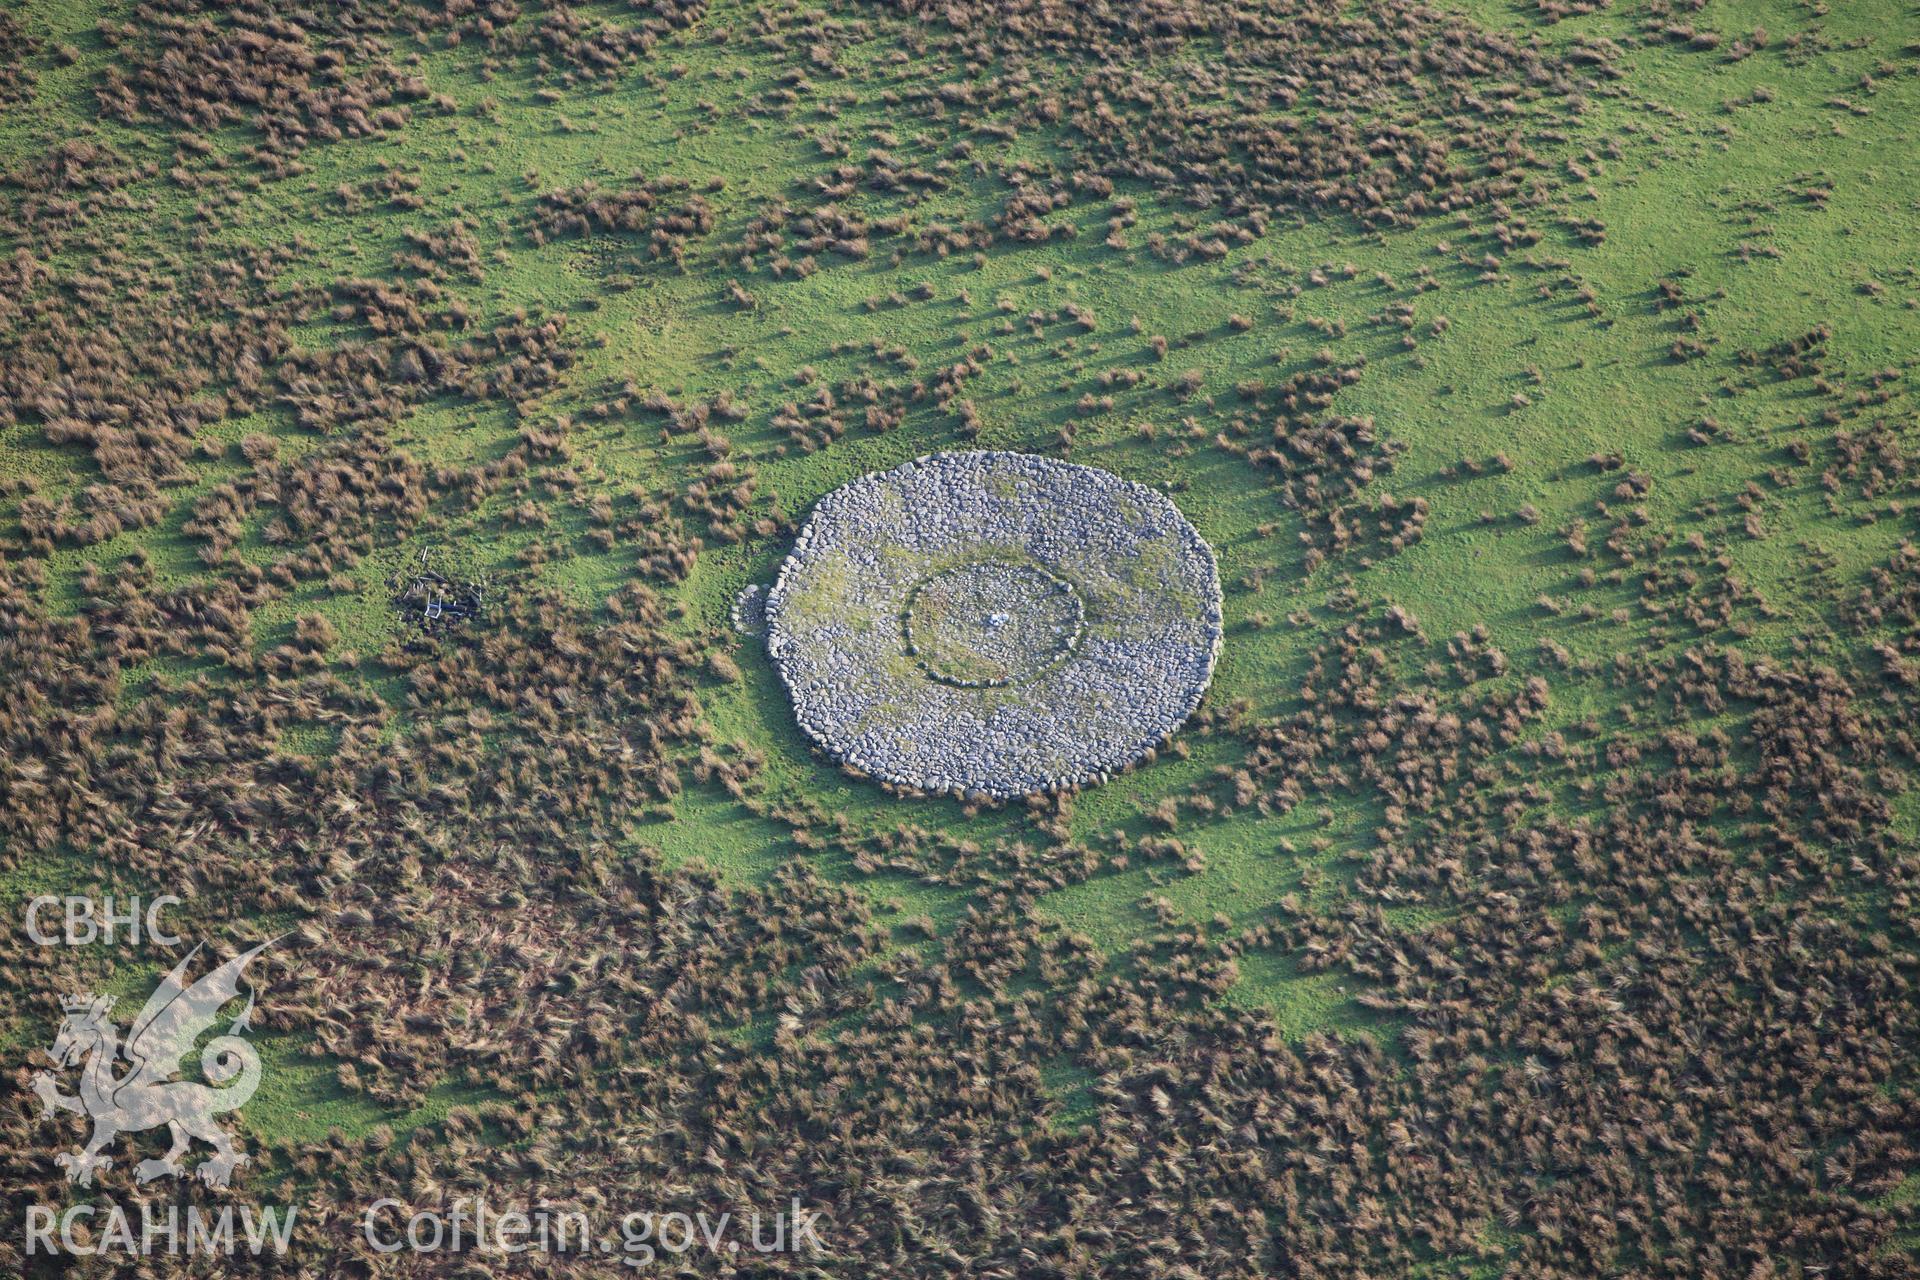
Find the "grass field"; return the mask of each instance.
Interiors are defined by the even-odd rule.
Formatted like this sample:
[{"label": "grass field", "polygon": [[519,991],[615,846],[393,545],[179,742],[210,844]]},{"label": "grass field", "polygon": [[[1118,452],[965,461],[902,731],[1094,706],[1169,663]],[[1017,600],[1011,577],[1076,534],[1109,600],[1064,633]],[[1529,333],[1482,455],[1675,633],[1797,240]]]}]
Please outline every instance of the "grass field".
[{"label": "grass field", "polygon": [[[7,279],[0,281],[0,549],[9,705],[0,726],[0,905],[17,920],[37,894],[175,893],[188,940],[294,935],[261,995],[264,1086],[242,1114],[246,1194],[325,1202],[284,1267],[339,1264],[356,1195],[397,1177],[415,1203],[452,1188],[524,1200],[596,1185],[648,1205],[808,1196],[842,1226],[824,1274],[1162,1275],[1914,1275],[1919,806],[1914,799],[1914,361],[1920,346],[1920,17],[1905,3],[1514,4],[1223,6],[1218,26],[1102,7],[1083,48],[1041,9],[1030,48],[950,14],[871,4],[499,6],[488,22],[368,2],[334,15],[168,4],[23,4],[2,9],[19,74],[0,84]],[[810,752],[762,650],[727,623],[738,592],[769,580],[811,504],[841,483],[930,451],[972,446],[1066,456],[1163,489],[1218,551],[1228,633],[1203,711],[1157,760],[1101,788],[1004,807],[894,794]],[[1272,155],[1146,132],[1208,121],[1207,97],[1390,152],[1424,130],[1488,190],[1422,209],[1330,163],[1323,199],[1289,198]],[[38,948],[13,929],[0,1028],[21,1080],[43,1067],[60,993],[90,986],[135,1007],[175,958],[125,947]],[[390,597],[420,563],[488,585],[493,615],[423,643]],[[8,1124],[9,1207],[71,1196],[50,1158],[78,1138],[22,1101]],[[296,74],[227,37],[244,28],[341,60]],[[265,104],[181,69],[224,58],[273,87]],[[1286,69],[1235,52],[1305,14]],[[1433,55],[1403,79],[1345,54],[1374,46]],[[360,78],[411,80],[391,101],[348,102]]]}]

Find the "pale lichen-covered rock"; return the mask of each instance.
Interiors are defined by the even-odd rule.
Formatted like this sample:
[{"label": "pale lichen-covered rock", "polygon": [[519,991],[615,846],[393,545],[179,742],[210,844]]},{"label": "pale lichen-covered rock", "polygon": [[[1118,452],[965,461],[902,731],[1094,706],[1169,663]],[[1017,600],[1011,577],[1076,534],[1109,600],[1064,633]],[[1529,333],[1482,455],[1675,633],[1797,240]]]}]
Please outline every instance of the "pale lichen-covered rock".
[{"label": "pale lichen-covered rock", "polygon": [[763,623],[769,653],[806,735],[838,762],[888,781],[921,790],[1003,799],[1102,781],[1164,741],[1197,707],[1210,679],[1222,635],[1220,579],[1212,550],[1166,496],[1101,470],[1025,454],[985,451],[931,455],[848,484],[820,500],[764,599],[744,600],[738,612]]}]

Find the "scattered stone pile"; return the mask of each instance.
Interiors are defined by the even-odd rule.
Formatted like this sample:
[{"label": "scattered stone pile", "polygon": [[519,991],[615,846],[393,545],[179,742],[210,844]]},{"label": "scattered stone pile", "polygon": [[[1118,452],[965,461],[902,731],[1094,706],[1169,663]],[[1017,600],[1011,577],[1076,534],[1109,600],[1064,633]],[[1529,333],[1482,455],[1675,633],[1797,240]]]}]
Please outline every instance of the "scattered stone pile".
[{"label": "scattered stone pile", "polygon": [[730,620],[735,630],[741,634],[755,638],[763,638],[766,630],[766,592],[764,586],[756,583],[748,586],[736,597],[730,612]]},{"label": "scattered stone pile", "polygon": [[429,633],[436,633],[481,616],[485,606],[485,583],[453,580],[423,564],[419,570],[398,586],[392,598],[393,605],[408,622]]},{"label": "scattered stone pile", "polygon": [[855,481],[822,498],[768,592],[741,597],[735,625],[764,616],[766,643],[805,733],[833,758],[859,771],[920,790],[996,800],[1100,782],[1163,742],[1196,708],[1209,681],[1221,638],[1221,593],[1213,551],[1169,500],[1155,491],[1094,468],[1014,452],[936,454]]}]

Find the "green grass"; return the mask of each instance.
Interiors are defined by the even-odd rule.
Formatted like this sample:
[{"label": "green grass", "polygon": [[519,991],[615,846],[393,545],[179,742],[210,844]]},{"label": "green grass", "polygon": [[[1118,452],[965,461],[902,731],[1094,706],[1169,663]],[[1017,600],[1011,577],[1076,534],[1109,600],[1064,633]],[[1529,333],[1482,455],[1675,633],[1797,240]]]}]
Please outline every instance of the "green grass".
[{"label": "green grass", "polygon": [[[406,232],[467,220],[482,246],[484,278],[446,283],[481,315],[565,311],[580,342],[566,392],[526,416],[572,413],[627,381],[691,402],[729,391],[750,408],[731,439],[759,471],[755,513],[798,517],[834,486],[933,449],[968,445],[1053,451],[1071,422],[1071,457],[1167,490],[1220,553],[1229,626],[1211,701],[1289,709],[1310,655],[1337,624],[1328,602],[1345,589],[1403,607],[1434,643],[1483,623],[1525,676],[1547,640],[1583,659],[1671,643],[1633,603],[1633,583],[1582,585],[1563,531],[1633,470],[1652,476],[1647,522],[1713,533],[1740,526],[1739,494],[1783,462],[1809,404],[1805,384],[1756,381],[1734,357],[1829,322],[1837,360],[1851,370],[1909,365],[1920,338],[1910,234],[1920,158],[1897,122],[1920,118],[1920,77],[1883,78],[1866,119],[1826,104],[1882,59],[1902,6],[1869,2],[1827,14],[1830,48],[1801,60],[1774,49],[1738,63],[1658,45],[1632,50],[1633,94],[1595,102],[1568,139],[1537,144],[1568,162],[1632,132],[1635,145],[1574,189],[1573,212],[1605,222],[1606,243],[1586,248],[1556,232],[1485,283],[1440,245],[1480,243],[1447,219],[1378,236],[1332,218],[1286,221],[1217,262],[1180,265],[1103,245],[1099,204],[1069,209],[1078,237],[971,258],[833,261],[807,280],[743,279],[757,305],[742,310],[724,298],[736,268],[699,245],[682,273],[603,238],[532,245],[521,226],[532,193],[641,171],[728,184],[726,244],[756,198],[781,199],[831,164],[813,143],[733,109],[773,83],[751,48],[714,37],[743,7],[716,4],[702,28],[668,38],[665,56],[688,67],[657,92],[633,77],[547,107],[517,70],[485,82],[454,52],[426,51],[422,73],[458,107],[366,144],[313,147],[299,176],[258,186],[213,241],[311,245],[303,278],[389,274]],[[728,640],[742,679],[702,685],[703,722],[713,743],[743,745],[766,756],[747,799],[696,785],[632,833],[672,867],[700,862],[734,886],[761,885],[802,850],[771,808],[808,802],[866,834],[909,820],[979,844],[1038,837],[1018,808],[971,813],[948,799],[902,807],[810,754],[756,645]],[[1182,424],[1207,396],[1231,411],[1239,383],[1282,381],[1325,349],[1369,364],[1338,410],[1370,419],[1404,450],[1372,491],[1430,504],[1426,536],[1403,552],[1309,570],[1299,522],[1261,477]],[[1107,871],[1042,896],[1038,911],[1118,958],[1155,928],[1150,895],[1193,923],[1223,916],[1234,930],[1271,918],[1284,895],[1337,898],[1380,816],[1360,802],[1319,812],[1195,821],[1176,830],[1202,869],[1165,862]],[[590,604],[635,578],[628,552],[594,549],[564,503],[542,535],[503,527],[500,498],[375,551],[338,586],[306,586],[256,614],[256,649],[283,644],[301,614],[324,615],[377,688],[374,654],[397,633],[387,580],[428,550],[441,570],[506,571],[536,535],[566,546],[531,579]],[[1782,652],[1828,634],[1798,543],[1830,553],[1827,581],[1848,581],[1899,543],[1907,522],[1829,517],[1804,485],[1764,499],[1764,538],[1732,537],[1733,570],[1773,607],[1749,640]],[[968,388],[985,428],[969,443],[954,416],[920,402],[899,429],[802,452],[770,425],[778,408],[870,367],[892,377],[876,343],[929,370],[986,343],[1000,354]],[[169,518],[157,528],[54,554],[44,597],[62,613],[82,607],[82,573],[143,548],[167,584],[207,573],[183,527],[194,499],[242,469],[233,447],[168,494]],[[403,1121],[333,1083],[329,1068],[276,1046],[271,1083],[247,1114],[259,1133],[290,1139]],[[1316,1031],[1383,1032],[1341,980],[1259,953],[1245,959],[1231,1001],[1269,1012],[1290,1039]],[[663,440],[656,421],[581,424],[575,461],[598,492],[673,492],[706,461],[686,437]],[[1190,750],[1072,802],[1074,839],[1142,832],[1156,803],[1233,760],[1221,740],[1192,739]],[[743,585],[770,580],[783,538],[708,543],[685,581],[658,584],[689,633],[714,636]],[[469,463],[503,454],[523,425],[501,411],[443,402],[422,407],[394,438],[430,465]],[[113,5],[35,8],[31,22],[81,41],[81,62],[41,78],[38,121],[9,120],[9,143],[91,113],[85,86],[104,55],[86,33]],[[58,498],[92,478],[92,462],[20,425],[0,432],[3,467]],[[820,870],[950,930],[972,891],[859,871],[845,857],[823,856]],[[348,208],[334,189],[362,184],[387,166],[417,173],[424,209]],[[1678,279],[1702,320],[1703,358],[1672,360],[1678,314],[1651,305],[1658,280]],[[989,217],[998,194],[970,179],[915,209],[921,221]],[[1598,681],[1555,676],[1554,724],[1608,711],[1617,696]],[[138,246],[179,233],[192,202],[160,183],[158,216],[125,228]],[[1368,315],[1409,300],[1422,332],[1443,316],[1449,327],[1410,351]],[[264,430],[291,452],[315,445],[277,412],[223,426],[223,439]],[[46,850],[8,873],[7,893],[65,881],[67,864]],[[1627,33],[1631,16],[1605,11],[1550,28],[1547,39]],[[836,129],[857,140],[890,122],[870,96],[839,112]],[[1021,318],[1071,304],[1091,309],[1097,327],[1053,326],[1035,339]],[[1531,31],[1530,6],[1457,0],[1484,23]],[[158,133],[102,122],[99,134],[134,155],[165,155]],[[324,724],[285,729],[282,750],[318,758],[336,741]],[[855,100],[886,49],[878,38],[842,57]],[[1085,1081],[1064,1067],[1048,1078],[1068,1117],[1086,1117]],[[1147,199],[1133,240],[1176,229],[1185,210]],[[1405,283],[1429,267],[1445,287],[1409,298],[1376,284],[1375,272]],[[1766,0],[1740,20],[1795,28],[1800,9]],[[1724,443],[1690,446],[1685,432],[1706,414],[1728,425]],[[1543,610],[1542,596],[1600,605],[1595,619]],[[1317,266],[1352,261],[1364,269],[1298,290]],[[1814,172],[1835,191],[1823,208],[1794,195]],[[1031,135],[982,150],[1014,156],[1050,145]],[[172,669],[161,659],[127,678],[135,694]],[[1106,387],[1101,372],[1144,370],[1140,388]],[[1184,401],[1169,386],[1191,368],[1202,389]],[[1625,468],[1601,474],[1585,459],[1617,450]],[[1596,296],[1598,318],[1571,301],[1574,280]],[[1164,361],[1147,350],[1155,333],[1174,341]],[[242,554],[271,558],[256,529]],[[1111,393],[1113,409],[1075,407]]]},{"label": "green grass", "polygon": [[293,1037],[257,1036],[252,1039],[262,1054],[261,1086],[241,1114],[250,1133],[270,1142],[293,1144],[321,1142],[334,1132],[356,1140],[384,1124],[403,1140],[415,1127],[440,1123],[454,1106],[472,1106],[494,1097],[490,1090],[450,1080],[434,1085],[419,1106],[397,1113],[341,1083],[336,1062],[311,1055],[309,1046]]}]

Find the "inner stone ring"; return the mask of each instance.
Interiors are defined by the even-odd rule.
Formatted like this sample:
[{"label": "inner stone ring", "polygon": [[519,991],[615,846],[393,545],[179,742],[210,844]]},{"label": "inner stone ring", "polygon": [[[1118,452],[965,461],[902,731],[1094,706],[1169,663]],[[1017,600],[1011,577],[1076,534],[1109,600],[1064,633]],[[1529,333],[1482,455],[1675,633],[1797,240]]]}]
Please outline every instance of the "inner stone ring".
[{"label": "inner stone ring", "polygon": [[1027,683],[1071,656],[1085,633],[1086,609],[1078,591],[1065,580],[1032,563],[975,560],[939,571],[921,580],[911,589],[902,620],[906,651],[916,659],[931,678],[960,688],[990,688]]}]

